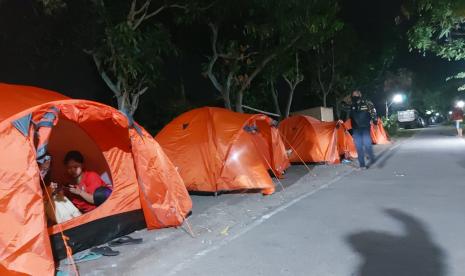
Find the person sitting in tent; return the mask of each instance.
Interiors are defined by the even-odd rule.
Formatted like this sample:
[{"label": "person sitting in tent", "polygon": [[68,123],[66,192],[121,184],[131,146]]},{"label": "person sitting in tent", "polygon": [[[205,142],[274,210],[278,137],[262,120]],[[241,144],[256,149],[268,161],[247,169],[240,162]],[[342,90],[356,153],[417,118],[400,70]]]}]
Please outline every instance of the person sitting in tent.
[{"label": "person sitting in tent", "polygon": [[51,157],[49,154],[45,154],[42,158],[38,159],[37,161],[39,168],[41,180],[41,184],[43,182],[44,202],[47,219],[47,224],[50,225],[64,222],[73,218],[81,215],[81,213],[65,195],[64,197],[63,191],[58,189],[58,184],[50,180],[50,175]]},{"label": "person sitting in tent", "polygon": [[67,188],[68,193],[73,203],[81,212],[86,213],[93,210],[104,202],[111,194],[112,190],[101,178],[96,172],[83,170],[84,159],[83,155],[78,151],[69,151],[65,156],[64,163],[67,168],[68,175],[72,178],[72,182]]}]

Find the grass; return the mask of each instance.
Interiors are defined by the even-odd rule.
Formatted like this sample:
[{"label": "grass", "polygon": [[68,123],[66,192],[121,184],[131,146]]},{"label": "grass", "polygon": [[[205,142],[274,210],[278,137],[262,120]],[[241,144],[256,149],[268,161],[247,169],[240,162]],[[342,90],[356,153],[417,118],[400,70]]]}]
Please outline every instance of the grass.
[{"label": "grass", "polygon": [[420,131],[420,129],[398,129],[396,133],[390,137],[394,138],[407,138],[411,137]]}]

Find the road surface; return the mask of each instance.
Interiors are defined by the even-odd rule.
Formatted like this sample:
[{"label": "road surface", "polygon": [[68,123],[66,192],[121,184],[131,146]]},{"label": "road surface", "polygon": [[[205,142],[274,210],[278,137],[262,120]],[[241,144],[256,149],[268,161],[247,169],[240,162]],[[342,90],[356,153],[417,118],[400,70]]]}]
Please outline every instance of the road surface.
[{"label": "road surface", "polygon": [[386,152],[377,165],[367,171],[355,172],[343,178],[329,187],[299,201],[276,214],[271,218],[223,246],[218,248],[184,267],[175,275],[334,275],[393,276],[410,275],[414,276],[465,275],[465,141],[454,136],[450,129],[432,128],[423,131],[414,137]]},{"label": "road surface", "polygon": [[[247,199],[258,202],[256,206],[242,199],[224,197],[193,199],[197,205],[197,216],[191,222],[198,236],[194,240],[178,229],[175,235],[169,230],[154,233],[160,239],[151,246],[126,253],[111,265],[102,263],[101,269],[82,269],[84,275],[121,274],[126,275],[302,275],[421,276],[465,275],[465,140],[454,136],[453,128],[448,127],[436,127],[423,130],[413,137],[387,148],[380,157],[376,165],[365,171],[356,171],[340,165],[327,171],[338,172],[327,178],[316,176],[310,180],[303,178],[294,186],[287,187],[284,198],[278,193],[267,199],[257,195],[245,195]],[[264,211],[248,217],[244,214],[266,204],[270,206]],[[212,201],[225,201],[230,203],[217,205],[215,215],[211,206]],[[206,231],[200,231],[202,223],[214,220]],[[314,183],[318,177],[325,180],[311,189],[310,183]],[[163,234],[168,234],[170,242],[163,243]],[[234,209],[228,213],[221,212],[229,206]]]}]

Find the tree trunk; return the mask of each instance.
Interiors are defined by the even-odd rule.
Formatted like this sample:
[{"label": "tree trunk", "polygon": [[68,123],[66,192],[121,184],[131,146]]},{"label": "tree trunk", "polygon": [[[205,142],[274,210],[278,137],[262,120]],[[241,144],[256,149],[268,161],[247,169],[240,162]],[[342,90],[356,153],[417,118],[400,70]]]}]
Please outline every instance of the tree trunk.
[{"label": "tree trunk", "polygon": [[222,94],[225,108],[230,109],[228,110],[232,110],[232,107],[230,99],[229,91],[224,91]]},{"label": "tree trunk", "polygon": [[279,104],[279,100],[277,92],[277,90],[275,89],[273,81],[270,81],[270,91],[272,95],[273,102],[275,109],[275,113],[281,116],[283,116],[282,115]]},{"label": "tree trunk", "polygon": [[327,94],[325,93],[323,93],[323,107],[327,107]]},{"label": "tree trunk", "polygon": [[243,110],[242,106],[243,100],[243,91],[241,90],[242,91],[238,91],[236,97],[236,101],[235,108],[236,112],[243,113],[244,113]]},{"label": "tree trunk", "polygon": [[186,105],[188,101],[187,100],[186,92],[185,90],[184,79],[181,75],[180,80],[180,89],[182,104]]},{"label": "tree trunk", "polygon": [[284,118],[288,118],[289,116],[292,103],[293,99],[293,95],[295,90],[295,88],[291,87],[290,90],[288,98],[286,105],[285,114],[284,113]]},{"label": "tree trunk", "polygon": [[339,99],[336,99],[336,106],[335,104],[336,111],[336,115],[338,120],[341,119],[340,103]]},{"label": "tree trunk", "polygon": [[293,96],[297,86],[304,80],[304,76],[300,74],[299,67],[299,61],[298,54],[296,51],[295,58],[296,63],[295,70],[295,76],[291,77],[283,73],[283,77],[289,87],[289,93],[287,103],[286,102],[285,118],[289,117],[290,111],[292,104],[293,100]]},{"label": "tree trunk", "polygon": [[128,92],[124,91],[125,92],[122,92],[118,95],[117,96],[118,110],[126,112],[130,115],[133,115],[135,111],[136,110],[132,110],[132,106],[130,102],[129,101],[129,96]]}]

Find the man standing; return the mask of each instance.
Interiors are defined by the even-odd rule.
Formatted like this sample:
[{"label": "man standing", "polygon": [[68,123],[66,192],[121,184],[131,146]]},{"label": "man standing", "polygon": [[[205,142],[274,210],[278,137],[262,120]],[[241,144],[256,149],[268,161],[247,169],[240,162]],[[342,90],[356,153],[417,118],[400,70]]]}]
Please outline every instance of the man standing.
[{"label": "man standing", "polygon": [[346,103],[345,107],[349,112],[349,116],[351,120],[353,133],[352,132],[358,155],[359,165],[361,169],[367,169],[368,167],[365,162],[365,153],[367,154],[370,160],[370,165],[374,163],[375,157],[373,152],[372,141],[370,133],[371,121],[377,126],[377,117],[376,110],[372,102],[362,98],[362,94],[358,89],[352,92],[350,104]]}]

